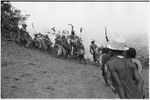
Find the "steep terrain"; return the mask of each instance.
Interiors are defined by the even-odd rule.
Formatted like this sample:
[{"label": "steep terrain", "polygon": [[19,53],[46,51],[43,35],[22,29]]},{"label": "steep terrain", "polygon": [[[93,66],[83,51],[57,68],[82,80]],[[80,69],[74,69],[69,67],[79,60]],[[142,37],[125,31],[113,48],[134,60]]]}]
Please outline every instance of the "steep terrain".
[{"label": "steep terrain", "polygon": [[92,65],[87,65],[81,64],[76,61],[70,61],[62,59],[55,58],[50,55],[50,54],[36,50],[28,49],[11,42],[2,41],[1,48],[2,46],[1,59],[1,90],[2,98],[114,98],[114,94],[112,93],[110,89],[105,86],[103,79],[101,75],[101,71],[100,68]]},{"label": "steep terrain", "polygon": [[[2,41],[1,46],[1,97],[4,98],[115,98],[115,96],[109,88],[105,86],[104,81],[102,77],[100,67],[95,67],[97,66],[87,64],[87,65],[82,64],[77,61],[68,60],[57,58],[54,57],[46,52],[42,52],[38,50],[26,48],[22,46],[20,46],[15,43],[6,41]],[[145,79],[147,82],[147,86],[144,88],[148,89],[148,79],[147,73]],[[148,74],[148,69],[147,72]]]}]

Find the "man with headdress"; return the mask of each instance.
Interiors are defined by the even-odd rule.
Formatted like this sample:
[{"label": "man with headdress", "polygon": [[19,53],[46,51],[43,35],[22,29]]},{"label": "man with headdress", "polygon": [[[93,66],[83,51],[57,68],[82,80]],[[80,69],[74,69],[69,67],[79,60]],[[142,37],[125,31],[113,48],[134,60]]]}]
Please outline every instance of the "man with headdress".
[{"label": "man with headdress", "polygon": [[77,46],[78,50],[78,54],[79,60],[84,62],[85,65],[86,63],[84,56],[85,54],[85,49],[83,44],[82,41],[78,41],[78,48]]},{"label": "man with headdress", "polygon": [[33,35],[35,36],[33,41],[34,41],[35,46],[38,48],[42,48],[42,42],[43,36],[40,32],[36,34]]},{"label": "man with headdress", "polygon": [[70,39],[74,39],[72,40],[76,39],[75,31],[72,31],[70,37]]},{"label": "man with headdress", "polygon": [[51,50],[51,47],[53,43],[52,42],[48,36],[47,33],[44,37],[45,44],[47,45],[47,49],[48,51]]},{"label": "man with headdress", "polygon": [[61,44],[61,36],[58,34],[57,33],[55,40],[55,44]]},{"label": "man with headdress", "polygon": [[69,38],[64,35],[62,37],[62,45],[65,50],[66,54],[65,56],[66,58],[70,56],[71,54],[71,47],[67,39]]},{"label": "man with headdress", "polygon": [[78,38],[75,34],[75,31],[72,30],[71,32],[70,39],[70,43],[72,51],[71,52],[74,57],[76,56],[77,50],[77,43],[79,39]]},{"label": "man with headdress", "polygon": [[136,67],[135,63],[133,63],[129,60],[124,57],[123,54],[124,51],[128,50],[128,49],[125,44],[125,40],[124,42],[121,38],[117,38],[115,41],[111,41],[107,46],[111,51],[111,53],[112,59],[106,63],[106,68],[110,74],[110,78],[112,82],[112,84],[115,88],[117,93],[120,98],[133,99],[138,99],[143,98],[143,92],[142,90],[144,82],[140,75],[139,74],[136,68]]}]

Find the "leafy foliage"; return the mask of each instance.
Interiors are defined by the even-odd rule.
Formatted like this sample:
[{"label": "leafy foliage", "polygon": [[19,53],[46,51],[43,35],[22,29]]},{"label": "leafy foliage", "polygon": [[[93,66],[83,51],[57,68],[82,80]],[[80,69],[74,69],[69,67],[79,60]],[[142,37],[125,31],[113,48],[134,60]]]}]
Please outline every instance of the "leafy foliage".
[{"label": "leafy foliage", "polygon": [[26,15],[21,15],[21,11],[17,9],[14,8],[9,1],[1,1],[1,27],[2,37],[8,38],[9,39],[13,39],[17,38],[20,33],[18,32],[21,30],[18,26],[18,25],[22,25],[22,28],[26,30],[26,26],[27,26],[25,23],[26,20],[28,16]]}]

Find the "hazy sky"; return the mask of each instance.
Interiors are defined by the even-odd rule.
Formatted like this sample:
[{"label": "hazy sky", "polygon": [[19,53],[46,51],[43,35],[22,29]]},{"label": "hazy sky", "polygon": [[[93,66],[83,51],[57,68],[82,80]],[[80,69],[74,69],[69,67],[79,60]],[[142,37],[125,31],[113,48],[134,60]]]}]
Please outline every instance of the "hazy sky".
[{"label": "hazy sky", "polygon": [[59,2],[13,2],[13,6],[14,6],[22,11],[22,13],[26,13],[31,14],[31,15],[27,21],[28,26],[28,30],[31,34],[32,33],[34,32],[32,26],[31,28],[31,23],[34,23],[36,32],[45,32],[50,31],[50,28],[54,26],[57,29],[70,29],[72,28],[66,24],[70,23],[74,25],[75,29],[76,32],[79,33],[79,28],[83,26],[83,33],[79,35],[82,36],[85,45],[89,47],[91,39],[95,39],[97,44],[100,46],[102,44],[106,44],[104,32],[104,28],[107,27],[108,34],[110,38],[111,39],[115,38],[117,32],[121,37],[133,39],[137,37],[143,38],[148,43],[148,38],[144,38],[148,36],[149,31],[148,29],[149,25],[148,21],[149,15],[149,4],[145,2],[115,2],[117,3],[111,2]]}]

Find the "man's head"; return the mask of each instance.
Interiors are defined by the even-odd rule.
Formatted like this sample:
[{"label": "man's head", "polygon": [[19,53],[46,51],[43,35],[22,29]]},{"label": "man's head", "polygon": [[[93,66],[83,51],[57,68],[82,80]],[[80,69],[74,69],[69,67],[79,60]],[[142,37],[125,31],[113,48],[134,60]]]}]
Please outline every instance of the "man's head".
[{"label": "man's head", "polygon": [[59,38],[60,36],[60,34],[56,34],[56,37]]},{"label": "man's head", "polygon": [[45,37],[48,38],[48,35],[46,33]]},{"label": "man's head", "polygon": [[128,58],[135,58],[136,56],[136,50],[134,48],[130,47],[125,53]]},{"label": "man's head", "polygon": [[104,47],[102,49],[102,54],[106,54],[105,53],[107,54],[111,51],[109,50],[111,49]]},{"label": "man's head", "polygon": [[92,39],[91,44],[95,44],[95,41],[93,40]]},{"label": "man's head", "polygon": [[37,34],[34,34],[35,37],[37,37]]}]

